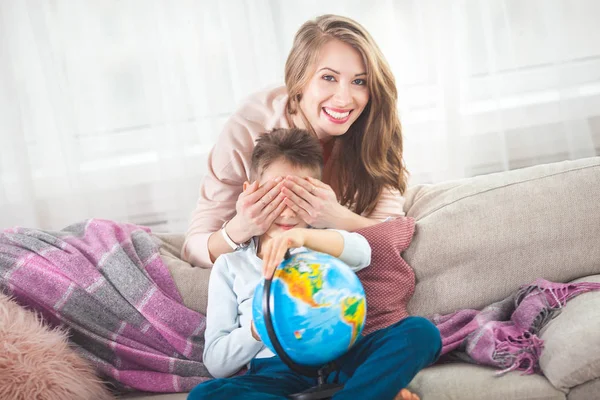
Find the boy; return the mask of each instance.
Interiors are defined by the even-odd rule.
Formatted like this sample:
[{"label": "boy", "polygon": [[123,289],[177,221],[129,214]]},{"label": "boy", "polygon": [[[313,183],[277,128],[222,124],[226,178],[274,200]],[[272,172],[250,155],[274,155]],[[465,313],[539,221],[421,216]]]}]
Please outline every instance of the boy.
[{"label": "boy", "polygon": [[[370,264],[371,249],[365,238],[358,234],[337,230],[307,229],[307,224],[290,208],[285,207],[267,231],[258,238],[254,238],[246,248],[220,256],[214,264],[210,279],[205,339],[204,362],[209,372],[217,378],[224,378],[232,375],[248,364],[249,370],[245,375],[226,379],[217,379],[198,385],[189,395],[188,399],[280,399],[315,385],[317,380],[294,373],[262,343],[252,324],[252,301],[255,288],[265,274],[271,274],[274,265],[280,263],[287,248],[305,247],[338,257],[356,272]],[[341,370],[329,377],[346,383],[345,388],[336,394],[334,398],[391,399],[405,386],[397,386],[409,381],[417,371],[435,360],[439,347],[424,346],[424,342],[440,341],[437,329],[429,322],[421,319],[407,318],[401,322],[360,339],[348,353],[336,361]],[[323,159],[321,146],[317,139],[302,129],[280,129],[262,135],[258,140],[253,152],[251,164],[251,176],[261,184],[279,176],[321,177]],[[403,357],[394,358],[398,350],[404,351]],[[414,398],[408,392],[406,399]],[[360,370],[364,376],[358,376]]]}]

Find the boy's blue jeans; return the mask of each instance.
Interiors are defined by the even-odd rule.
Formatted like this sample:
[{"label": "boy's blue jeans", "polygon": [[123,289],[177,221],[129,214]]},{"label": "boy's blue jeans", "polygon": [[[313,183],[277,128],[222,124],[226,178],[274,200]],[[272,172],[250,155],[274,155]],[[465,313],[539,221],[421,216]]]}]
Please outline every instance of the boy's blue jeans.
[{"label": "boy's blue jeans", "polygon": [[[380,330],[359,339],[350,351],[336,361],[339,370],[330,374],[327,383],[337,382],[345,384],[344,388],[333,396],[334,400],[351,399],[375,399],[380,400],[393,399],[401,389],[405,388],[420,370],[436,361],[441,350],[441,338],[438,329],[429,321],[420,317],[409,317],[391,326]],[[253,359],[246,375],[208,381],[196,386],[188,396],[188,400],[211,399],[237,399],[252,400],[285,399],[288,395],[303,391],[317,384],[316,379],[300,375],[291,370],[278,357]]]}]

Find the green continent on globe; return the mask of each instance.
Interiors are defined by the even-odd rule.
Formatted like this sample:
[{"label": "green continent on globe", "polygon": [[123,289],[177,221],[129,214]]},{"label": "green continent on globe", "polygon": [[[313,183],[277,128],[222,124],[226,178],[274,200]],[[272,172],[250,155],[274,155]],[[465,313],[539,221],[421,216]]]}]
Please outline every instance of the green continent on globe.
[{"label": "green continent on globe", "polygon": [[275,277],[281,279],[287,286],[291,296],[300,300],[306,303],[312,307],[326,307],[330,304],[320,304],[315,301],[314,295],[322,289],[323,285],[323,279],[321,265],[317,263],[304,264],[309,270],[301,270],[300,265],[297,263],[288,265],[283,268],[276,270]]},{"label": "green continent on globe", "polygon": [[341,306],[343,320],[352,327],[352,335],[350,345],[354,344],[357,338],[359,332],[361,332],[364,321],[365,313],[365,299],[361,297],[350,296],[343,299]]}]

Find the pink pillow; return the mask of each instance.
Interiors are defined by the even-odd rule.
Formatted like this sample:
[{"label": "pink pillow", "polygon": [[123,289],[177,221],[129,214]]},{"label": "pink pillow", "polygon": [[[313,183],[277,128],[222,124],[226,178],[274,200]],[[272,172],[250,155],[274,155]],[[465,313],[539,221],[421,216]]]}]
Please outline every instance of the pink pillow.
[{"label": "pink pillow", "polygon": [[68,345],[66,330],[48,328],[36,313],[24,308],[8,297],[0,293],[0,399],[25,400],[35,399],[40,400],[109,400],[114,398],[95,374],[94,369]]},{"label": "pink pillow", "polygon": [[365,335],[393,324],[408,316],[407,305],[414,292],[415,286],[415,276],[412,269],[401,256],[402,252],[407,249],[412,240],[415,228],[415,219],[408,217],[399,217],[399,218],[355,231],[365,237],[371,246],[372,250],[371,262],[370,266],[356,273],[363,284],[367,299],[367,316],[363,334]]}]

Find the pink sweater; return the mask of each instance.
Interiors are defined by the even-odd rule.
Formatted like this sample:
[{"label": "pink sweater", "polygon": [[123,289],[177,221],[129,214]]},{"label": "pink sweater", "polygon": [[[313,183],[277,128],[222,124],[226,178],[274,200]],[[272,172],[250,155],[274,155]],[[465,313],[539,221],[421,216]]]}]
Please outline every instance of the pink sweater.
[{"label": "pink sweater", "polygon": [[[235,216],[235,207],[237,199],[242,190],[243,182],[249,180],[251,155],[258,136],[275,128],[290,128],[290,120],[286,108],[288,96],[285,87],[277,87],[255,94],[244,101],[240,107],[227,122],[208,158],[208,170],[200,187],[199,196],[186,236],[182,251],[182,258],[195,266],[212,267],[208,249],[208,239],[212,233],[220,229],[224,222]],[[404,216],[403,208],[404,200],[398,191],[387,189],[382,194],[375,208],[371,214],[365,216],[372,219],[383,220],[389,217]],[[325,166],[326,170],[333,160],[330,158]]]}]

